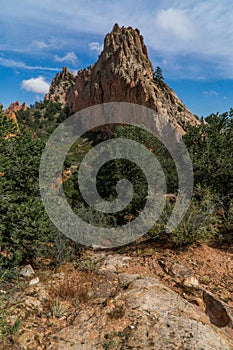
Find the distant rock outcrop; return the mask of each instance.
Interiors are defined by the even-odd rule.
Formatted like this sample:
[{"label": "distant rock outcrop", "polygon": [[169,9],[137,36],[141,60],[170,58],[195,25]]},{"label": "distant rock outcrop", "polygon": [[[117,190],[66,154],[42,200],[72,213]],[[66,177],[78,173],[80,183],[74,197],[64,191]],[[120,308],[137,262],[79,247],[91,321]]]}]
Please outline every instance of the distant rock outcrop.
[{"label": "distant rock outcrop", "polygon": [[13,102],[6,108],[5,113],[7,117],[13,121],[17,128],[17,132],[12,134],[10,134],[6,137],[15,137],[16,135],[20,130],[19,131],[19,126],[16,114],[16,112],[20,111],[24,111],[27,110],[27,106],[25,102],[21,105],[20,106],[20,101],[15,101],[17,102]]},{"label": "distant rock outcrop", "polygon": [[12,112],[10,112],[7,114],[6,114],[16,125],[18,129],[19,125],[18,127],[18,121],[15,113],[11,111]]},{"label": "distant rock outcrop", "polygon": [[67,103],[67,91],[73,86],[75,81],[75,77],[73,73],[71,73],[67,67],[63,67],[61,73],[58,73],[52,81],[48,94],[46,94],[44,100],[50,100],[61,103],[61,104],[66,105]]},{"label": "distant rock outcrop", "polygon": [[25,111],[26,111],[28,107],[27,106],[25,102],[21,105],[20,106],[20,102],[19,100],[15,102],[13,102],[6,108],[5,112],[6,114],[10,114],[10,112]]}]

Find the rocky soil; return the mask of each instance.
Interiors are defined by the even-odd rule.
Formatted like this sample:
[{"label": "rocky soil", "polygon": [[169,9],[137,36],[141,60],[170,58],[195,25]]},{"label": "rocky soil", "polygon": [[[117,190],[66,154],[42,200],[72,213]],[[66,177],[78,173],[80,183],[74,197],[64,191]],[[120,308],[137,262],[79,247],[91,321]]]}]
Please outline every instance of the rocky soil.
[{"label": "rocky soil", "polygon": [[33,272],[30,267],[22,270],[17,282],[1,285],[1,295],[7,320],[11,325],[18,323],[17,329],[5,338],[1,349],[62,349],[66,350],[91,349],[159,349],[222,350],[233,349],[233,247],[218,247],[203,245],[190,247],[181,251],[159,246],[155,242],[143,241],[136,244],[113,251],[102,251],[86,250],[71,263],[62,265],[53,270],[48,260],[41,261],[41,267]]}]

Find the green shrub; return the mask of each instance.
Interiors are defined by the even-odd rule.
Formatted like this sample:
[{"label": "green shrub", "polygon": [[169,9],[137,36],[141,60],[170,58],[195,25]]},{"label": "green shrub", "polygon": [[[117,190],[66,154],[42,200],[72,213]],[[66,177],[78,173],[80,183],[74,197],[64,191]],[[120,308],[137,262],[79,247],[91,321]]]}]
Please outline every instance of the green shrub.
[{"label": "green shrub", "polygon": [[50,257],[56,262],[61,262],[76,249],[71,241],[57,232],[57,230],[52,224],[45,210],[40,196],[39,187],[39,174],[40,158],[45,144],[37,137],[33,137],[31,133],[21,127],[20,133],[15,137],[5,138],[5,136],[15,130],[15,126],[0,112],[0,125],[2,126],[0,137],[0,171],[2,175],[0,177],[0,210],[1,214],[0,231],[0,262],[1,270],[7,269],[11,269],[27,261],[32,261],[38,257]]},{"label": "green shrub", "polygon": [[195,243],[205,242],[217,235],[218,231],[218,219],[215,213],[215,200],[209,189],[204,189],[199,186],[195,189],[192,200],[184,217],[178,226],[170,233],[166,233],[166,225],[173,209],[175,203],[172,203],[168,200],[161,216],[156,224],[152,228],[149,233],[152,237],[172,243],[175,246],[184,246]]},{"label": "green shrub", "polygon": [[178,227],[172,232],[171,237],[172,241],[175,246],[181,246],[188,245],[193,243],[197,243],[206,242],[210,239],[216,236],[218,232],[218,222],[217,218],[215,214],[215,205],[213,197],[211,194],[209,189],[202,189],[201,187],[197,187],[194,197],[187,212],[185,216]]}]

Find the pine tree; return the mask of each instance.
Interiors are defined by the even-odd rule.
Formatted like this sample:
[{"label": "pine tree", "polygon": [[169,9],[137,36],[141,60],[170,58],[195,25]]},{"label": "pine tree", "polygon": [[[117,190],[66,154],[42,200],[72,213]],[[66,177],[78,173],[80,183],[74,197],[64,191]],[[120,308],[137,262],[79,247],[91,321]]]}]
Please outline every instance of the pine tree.
[{"label": "pine tree", "polygon": [[162,74],[162,70],[158,65],[154,73],[154,80],[158,82],[164,81],[163,72]]}]

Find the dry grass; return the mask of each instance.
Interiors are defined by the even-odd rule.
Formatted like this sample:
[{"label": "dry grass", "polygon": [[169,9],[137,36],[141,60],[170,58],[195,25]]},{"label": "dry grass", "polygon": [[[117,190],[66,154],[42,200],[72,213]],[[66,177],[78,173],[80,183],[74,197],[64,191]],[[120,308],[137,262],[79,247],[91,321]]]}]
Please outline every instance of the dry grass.
[{"label": "dry grass", "polygon": [[48,308],[50,308],[54,305],[54,301],[58,299],[62,301],[68,302],[75,307],[79,306],[80,304],[85,303],[90,300],[92,294],[92,280],[91,282],[92,275],[78,272],[74,272],[65,278],[52,285],[49,290],[49,295],[50,295]]}]

